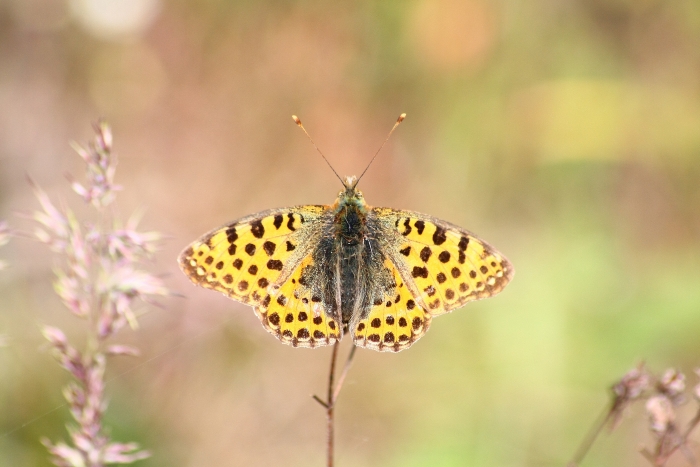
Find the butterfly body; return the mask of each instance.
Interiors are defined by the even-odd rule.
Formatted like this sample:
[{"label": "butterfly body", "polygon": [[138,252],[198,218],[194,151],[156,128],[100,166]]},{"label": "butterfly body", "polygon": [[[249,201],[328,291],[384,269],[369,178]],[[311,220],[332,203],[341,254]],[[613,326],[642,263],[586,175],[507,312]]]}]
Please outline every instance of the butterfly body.
[{"label": "butterfly body", "polygon": [[513,274],[513,267],[501,254],[472,234],[454,225],[415,212],[369,207],[356,187],[357,179],[348,176],[335,204],[328,206],[303,206],[268,211],[244,218],[208,233],[183,251],[179,259],[181,269],[195,284],[222,292],[233,299],[253,306],[265,329],[284,342],[299,347],[314,347],[332,344],[348,333],[357,345],[381,351],[401,351],[425,334],[433,317],[460,307],[468,301],[495,295],[509,282]]}]

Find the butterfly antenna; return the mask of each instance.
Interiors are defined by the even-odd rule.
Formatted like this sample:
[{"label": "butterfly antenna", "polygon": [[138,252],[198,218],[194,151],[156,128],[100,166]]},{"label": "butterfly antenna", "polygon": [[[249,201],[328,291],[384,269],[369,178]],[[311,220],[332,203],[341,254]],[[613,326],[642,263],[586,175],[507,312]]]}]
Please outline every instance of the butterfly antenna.
[{"label": "butterfly antenna", "polygon": [[345,183],[335,170],[330,163],[317,146],[304,127],[300,119],[295,115],[291,115],[294,121],[303,131],[309,139],[317,151],[322,157],[326,162],[333,172],[345,187]]},{"label": "butterfly antenna", "polygon": [[390,137],[393,132],[398,126],[406,117],[406,113],[402,113],[398,118],[396,122],[388,134],[386,138],[369,163],[356,182],[355,185],[357,185],[366,172]]}]

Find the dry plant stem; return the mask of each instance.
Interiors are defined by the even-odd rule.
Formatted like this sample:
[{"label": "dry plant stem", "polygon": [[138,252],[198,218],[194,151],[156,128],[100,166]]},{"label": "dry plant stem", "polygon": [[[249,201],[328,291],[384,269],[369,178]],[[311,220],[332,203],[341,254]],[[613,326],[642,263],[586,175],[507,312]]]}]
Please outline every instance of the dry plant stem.
[{"label": "dry plant stem", "polygon": [[333,346],[327,394],[327,398],[325,401],[313,394],[313,398],[326,409],[327,421],[327,467],[333,467],[334,463],[334,406],[352,362],[356,348],[354,344],[351,350],[343,370],[337,384],[334,387],[334,381],[335,369],[339,345],[339,340]]},{"label": "dry plant stem", "polygon": [[698,410],[694,417],[689,423],[688,427],[685,432],[683,436],[683,438],[687,440],[687,439],[691,433],[700,423],[700,410]]},{"label": "dry plant stem", "polygon": [[641,454],[654,466],[663,466],[667,463],[669,459],[676,451],[680,451],[689,463],[694,466],[698,465],[697,461],[688,447],[688,438],[693,430],[700,424],[700,410],[698,410],[683,434],[677,433],[676,436],[663,439],[657,446],[654,453],[645,448],[641,450]]},{"label": "dry plant stem", "polygon": [[571,461],[567,463],[567,467],[578,467],[580,463],[587,454],[595,441],[605,426],[611,419],[616,410],[617,403],[615,401],[610,408],[605,410],[598,420],[594,423],[579,447]]}]

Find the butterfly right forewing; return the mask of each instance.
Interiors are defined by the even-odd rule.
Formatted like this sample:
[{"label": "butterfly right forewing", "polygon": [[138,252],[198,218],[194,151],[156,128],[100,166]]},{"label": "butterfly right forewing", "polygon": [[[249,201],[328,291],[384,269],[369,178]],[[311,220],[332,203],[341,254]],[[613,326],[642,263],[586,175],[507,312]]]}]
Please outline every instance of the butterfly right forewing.
[{"label": "butterfly right forewing", "polygon": [[499,293],[512,279],[514,272],[513,266],[503,255],[490,245],[470,232],[441,220],[419,213],[408,211],[398,211],[386,208],[377,208],[383,217],[392,220],[394,235],[398,239],[389,253],[405,281],[410,285],[416,294],[416,298],[433,317],[456,309],[471,301],[493,296]]}]

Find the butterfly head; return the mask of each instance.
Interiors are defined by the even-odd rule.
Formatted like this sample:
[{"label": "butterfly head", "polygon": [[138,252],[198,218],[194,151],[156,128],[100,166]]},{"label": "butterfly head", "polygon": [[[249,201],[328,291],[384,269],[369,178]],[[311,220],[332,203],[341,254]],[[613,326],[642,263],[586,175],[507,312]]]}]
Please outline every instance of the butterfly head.
[{"label": "butterfly head", "polygon": [[358,180],[356,176],[348,176],[343,180],[344,190],[340,191],[336,204],[344,206],[352,205],[360,207],[361,206],[365,206],[365,203],[363,195],[356,187]]}]

